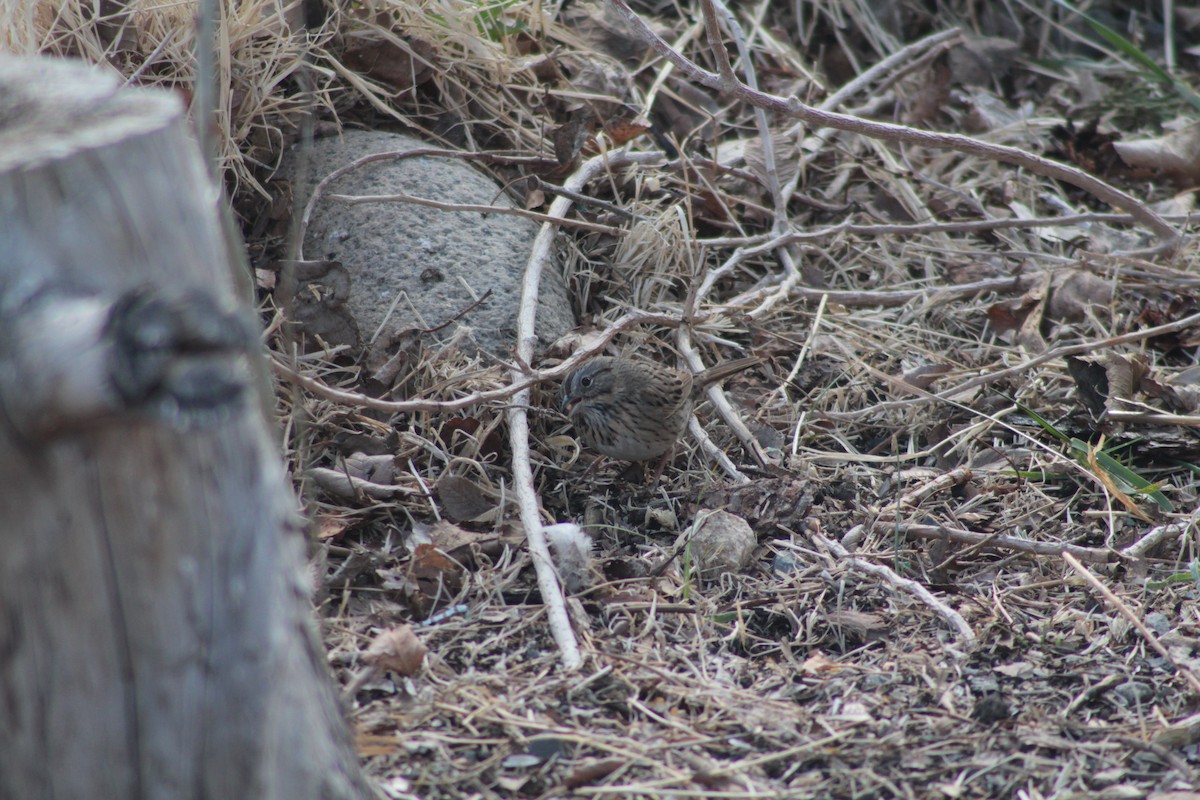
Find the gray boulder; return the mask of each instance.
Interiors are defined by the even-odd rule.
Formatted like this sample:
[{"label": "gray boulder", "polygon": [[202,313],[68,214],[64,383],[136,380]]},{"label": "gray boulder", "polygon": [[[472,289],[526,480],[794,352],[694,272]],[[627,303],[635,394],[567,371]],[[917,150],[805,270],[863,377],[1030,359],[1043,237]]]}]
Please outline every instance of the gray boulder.
[{"label": "gray boulder", "polygon": [[[343,176],[327,187],[314,209],[304,241],[305,260],[340,262],[350,285],[336,301],[350,320],[340,331],[357,329],[357,341],[340,342],[367,347],[374,341],[387,342],[401,331],[435,328],[462,314],[458,320],[433,334],[437,341],[447,342],[461,325],[470,328],[469,340],[485,351],[504,356],[515,346],[517,313],[523,273],[538,226],[534,221],[510,215],[452,212],[405,202],[351,204],[327,198],[328,194],[361,195],[405,194],[455,204],[513,206],[493,179],[464,162],[445,158],[417,157],[372,162]],[[316,140],[308,161],[306,185],[294,187],[295,202],[303,208],[316,184],[331,172],[369,154],[427,148],[429,144],[401,134],[371,131],[348,131],[340,136]],[[542,273],[537,322],[539,346],[546,346],[576,325],[559,270],[553,264]],[[490,298],[465,314],[461,313],[491,289]],[[294,175],[295,150],[284,170]]]}]

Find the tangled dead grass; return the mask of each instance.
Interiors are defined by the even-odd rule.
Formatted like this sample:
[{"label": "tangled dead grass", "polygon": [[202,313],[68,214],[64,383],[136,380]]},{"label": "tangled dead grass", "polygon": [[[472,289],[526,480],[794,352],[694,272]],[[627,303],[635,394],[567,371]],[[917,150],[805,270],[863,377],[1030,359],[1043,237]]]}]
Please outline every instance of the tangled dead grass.
[{"label": "tangled dead grass", "polygon": [[[708,364],[754,352],[764,363],[725,386],[757,449],[744,450],[706,405],[705,426],[738,469],[731,474],[686,441],[663,481],[649,485],[604,466],[588,477],[547,384],[531,397],[534,484],[544,519],[580,521],[595,541],[595,576],[568,607],[586,661],[579,671],[562,671],[515,511],[503,398],[459,409],[390,414],[311,391],[280,391],[290,462],[317,521],[317,574],[331,662],[347,684],[365,763],[394,797],[448,798],[574,795],[628,797],[1139,797],[1196,786],[1198,641],[1194,364],[1198,330],[1193,241],[1172,255],[1128,253],[1154,243],[1128,218],[1105,217],[1073,186],[984,157],[756,116],[745,94],[721,99],[631,41],[628,25],[604,6],[432,1],[364,3],[311,22],[268,1],[233,4],[219,26],[222,163],[237,196],[256,196],[306,113],[340,125],[398,121],[468,151],[526,158],[546,188],[562,182],[595,141],[663,153],[657,161],[613,169],[586,189],[599,202],[574,213],[622,229],[622,234],[560,233],[564,267],[587,342],[633,311],[655,313],[658,324],[623,327],[614,347],[669,363],[691,348]],[[886,70],[867,71],[909,42],[949,27],[916,2],[907,23],[848,1],[736,10],[741,39],[762,90],[919,126],[971,130],[982,140],[1033,152],[1063,147],[1060,126],[1083,108],[1082,79],[1032,68],[1068,41],[1049,4],[1023,3],[1001,19],[954,9],[965,27],[996,34],[1025,30],[1021,62],[974,42],[932,36]],[[90,4],[26,2],[3,30],[6,49],[85,57],[137,81],[186,90],[192,77],[191,5],[129,3],[98,15]],[[396,395],[446,401],[507,386],[507,368],[456,347],[415,345]],[[676,542],[698,514],[721,507],[751,522],[760,546],[748,570],[703,583]],[[367,645],[382,630],[424,620],[425,670],[360,682]],[[701,23],[665,3],[652,23],[676,49],[719,73]],[[304,376],[348,390],[365,389],[359,365],[314,354],[298,361]],[[366,476],[352,459],[382,456],[391,473],[355,484],[354,500],[335,493],[315,469]],[[1139,175],[1108,176],[1169,213],[1191,209]],[[964,51],[991,74],[967,81]],[[1122,70],[1119,52],[1098,57],[1110,71]],[[1071,216],[1064,226],[1029,220]]]}]

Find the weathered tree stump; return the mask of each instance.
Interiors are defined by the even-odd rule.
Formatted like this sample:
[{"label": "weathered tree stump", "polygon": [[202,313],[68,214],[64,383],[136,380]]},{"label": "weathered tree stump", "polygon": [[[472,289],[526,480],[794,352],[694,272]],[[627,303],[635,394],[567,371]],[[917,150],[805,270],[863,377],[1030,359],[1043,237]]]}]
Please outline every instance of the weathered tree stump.
[{"label": "weathered tree stump", "polygon": [[263,379],[253,317],[235,291],[235,261],[223,227],[219,195],[205,171],[178,99],[164,92],[120,88],[116,79],[71,62],[0,59],[0,547],[0,798],[363,798],[371,795],[359,769],[314,630],[304,580],[302,527],[264,416]]}]

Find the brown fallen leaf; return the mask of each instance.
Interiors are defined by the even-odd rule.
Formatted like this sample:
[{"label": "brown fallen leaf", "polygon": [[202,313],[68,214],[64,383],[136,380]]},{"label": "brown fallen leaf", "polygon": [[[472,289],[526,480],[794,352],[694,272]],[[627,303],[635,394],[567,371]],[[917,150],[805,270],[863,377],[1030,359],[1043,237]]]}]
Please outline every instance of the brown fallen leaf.
[{"label": "brown fallen leaf", "polygon": [[349,526],[348,522],[341,518],[328,515],[319,515],[316,521],[316,538],[321,541],[331,540],[340,538],[345,532]]},{"label": "brown fallen leaf", "polygon": [[1096,308],[1105,309],[1112,303],[1114,286],[1112,282],[1085,270],[1074,270],[1066,274],[1056,276],[1050,297],[1047,304],[1046,318],[1055,322],[1079,322],[1086,318],[1091,310]]},{"label": "brown fallen leaf", "polygon": [[592,762],[580,766],[573,772],[564,778],[563,783],[564,788],[571,790],[598,782],[629,762],[624,759],[611,758]]},{"label": "brown fallen leaf", "polygon": [[444,474],[437,482],[435,488],[445,516],[455,522],[475,520],[495,509],[496,505],[476,483],[464,477]]},{"label": "brown fallen leaf", "polygon": [[825,621],[834,627],[842,628],[864,639],[872,638],[888,629],[881,615],[847,609],[842,609],[829,612],[825,616]]},{"label": "brown fallen leaf", "polygon": [[1182,128],[1168,133],[1161,137],[1124,142],[1114,142],[1112,147],[1128,166],[1147,168],[1160,172],[1180,184],[1194,184],[1200,177],[1200,122],[1194,122]]},{"label": "brown fallen leaf", "polygon": [[418,86],[428,81],[434,74],[433,61],[436,57],[436,50],[432,45],[420,40],[398,40],[367,32],[356,32],[348,37],[347,46],[341,58],[345,66],[386,86],[397,96],[413,92]]},{"label": "brown fallen leaf", "polygon": [[806,659],[801,665],[801,669],[805,674],[816,675],[823,673],[840,671],[842,667],[839,663],[830,658],[822,652],[818,651]]},{"label": "brown fallen leaf", "polygon": [[411,626],[404,625],[387,630],[374,638],[363,657],[364,662],[373,667],[394,672],[401,676],[410,677],[420,672],[427,651],[426,647],[415,634]]}]

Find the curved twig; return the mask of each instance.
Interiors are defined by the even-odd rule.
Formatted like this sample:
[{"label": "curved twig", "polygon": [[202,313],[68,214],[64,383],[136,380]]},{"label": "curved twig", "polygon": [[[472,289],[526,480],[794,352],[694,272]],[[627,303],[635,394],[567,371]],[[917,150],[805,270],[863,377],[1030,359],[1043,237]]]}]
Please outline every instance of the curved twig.
[{"label": "curved twig", "polygon": [[872,563],[862,558],[853,556],[840,544],[817,533],[811,533],[812,540],[856,571],[877,577],[890,585],[903,590],[916,597],[932,609],[947,622],[958,634],[965,648],[970,651],[977,644],[977,638],[974,632],[960,614],[936,597],[925,587],[915,581],[901,577],[885,565]]},{"label": "curved twig", "polygon": [[794,97],[786,98],[759,91],[734,79],[705,70],[675,50],[652,30],[629,6],[625,0],[608,0],[618,12],[648,44],[694,82],[742,101],[755,108],[762,108],[800,120],[814,127],[828,127],[859,134],[872,138],[930,148],[951,150],[1018,166],[1040,175],[1061,180],[1087,192],[1116,208],[1124,209],[1159,237],[1161,243],[1154,251],[1175,249],[1181,241],[1181,234],[1159,215],[1134,197],[1076,168],[1013,147],[988,143],[965,135],[921,130],[897,124],[883,123],[815,108]]},{"label": "curved twig", "polygon": [[[576,670],[582,662],[577,641],[571,626],[564,599],[541,523],[540,510],[531,468],[527,408],[530,401],[530,390],[528,385],[516,392],[507,411],[510,444],[512,451],[513,485],[520,516],[534,564],[540,591],[547,610],[551,632],[561,652],[564,667]],[[535,323],[541,271],[551,257],[557,225],[547,222],[542,226],[532,248],[523,280],[521,302],[517,322],[517,365],[512,368],[512,379],[515,384],[526,379],[521,365],[532,363],[536,340]],[[620,153],[599,155],[584,163],[566,182],[567,189],[578,191],[598,173],[611,168],[646,160],[645,156],[635,156]],[[574,203],[569,196],[559,196],[550,204],[549,217],[562,218]]]}]

